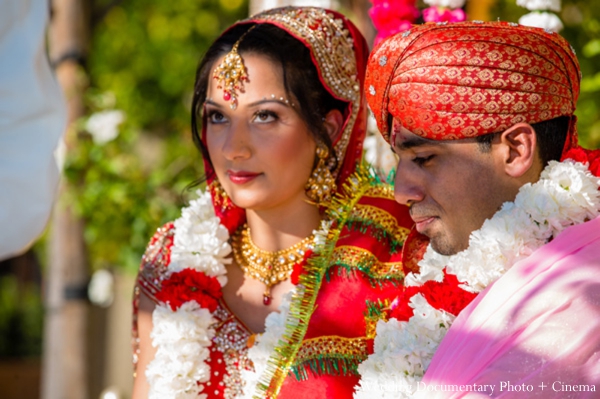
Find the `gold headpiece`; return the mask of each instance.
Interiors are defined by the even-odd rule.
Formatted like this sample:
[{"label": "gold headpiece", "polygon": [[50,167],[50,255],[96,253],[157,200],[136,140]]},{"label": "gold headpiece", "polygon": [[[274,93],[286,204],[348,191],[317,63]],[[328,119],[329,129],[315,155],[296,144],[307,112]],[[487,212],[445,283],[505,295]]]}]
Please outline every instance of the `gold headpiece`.
[{"label": "gold headpiece", "polygon": [[231,50],[213,72],[213,78],[217,80],[217,89],[223,89],[223,98],[226,102],[231,100],[230,109],[236,109],[237,105],[237,96],[236,89],[243,93],[243,82],[248,80],[245,66],[242,58],[238,53],[238,47],[243,38],[257,25],[254,25],[243,34],[234,44]]}]

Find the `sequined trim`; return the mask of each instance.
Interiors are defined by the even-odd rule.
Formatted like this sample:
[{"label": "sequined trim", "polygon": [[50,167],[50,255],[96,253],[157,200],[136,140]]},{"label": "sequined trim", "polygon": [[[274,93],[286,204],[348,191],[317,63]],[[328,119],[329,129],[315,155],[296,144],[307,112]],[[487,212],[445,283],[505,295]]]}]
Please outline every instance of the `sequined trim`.
[{"label": "sequined trim", "polygon": [[175,229],[172,224],[167,224],[157,230],[146,250],[142,258],[140,270],[138,276],[138,283],[143,292],[156,303],[155,295],[161,288],[161,282],[165,279],[168,272],[168,267],[170,260],[170,253]]},{"label": "sequined trim", "polygon": [[382,300],[384,301],[379,300],[375,302],[367,301],[367,311],[365,315],[365,334],[368,339],[374,339],[376,335],[376,327],[379,320],[387,321],[389,313],[387,311],[390,307],[390,302],[388,299]]},{"label": "sequined trim", "polygon": [[359,363],[365,360],[368,355],[368,346],[365,338],[361,337],[357,338],[349,338],[337,336],[324,336],[315,338],[304,340],[297,354],[295,361],[292,365],[292,370],[298,379],[307,379],[309,370],[318,375],[326,374],[343,375],[356,374],[356,369]]},{"label": "sequined trim", "polygon": [[134,287],[132,321],[132,338],[133,356],[134,378],[140,351],[139,344],[138,318],[140,295],[142,292],[155,302],[157,302],[154,295],[160,290],[161,282],[165,278],[170,257],[170,247],[173,239],[174,231],[173,225],[169,223],[157,229],[148,246],[142,258],[136,286]]},{"label": "sequined trim", "polygon": [[214,348],[223,354],[227,373],[223,377],[223,381],[225,386],[224,393],[224,399],[231,399],[242,396],[242,392],[244,387],[244,382],[241,375],[241,371],[245,369],[251,370],[253,367],[247,355],[248,349],[247,345],[250,334],[238,321],[233,314],[228,311],[222,303],[212,315],[217,321],[214,327],[217,333],[213,339]]},{"label": "sequined trim", "polygon": [[386,184],[381,184],[370,187],[365,194],[365,196],[375,198],[394,199],[394,195],[393,186]]},{"label": "sequined trim", "polygon": [[399,225],[397,219],[392,215],[384,210],[373,206],[357,204],[351,211],[349,219],[368,220],[374,222],[390,233],[395,240],[400,242],[404,242],[410,231],[410,230]]},{"label": "sequined trim", "polygon": [[404,275],[402,266],[402,262],[381,262],[369,251],[362,248],[351,246],[341,246],[335,248],[331,260],[332,265],[341,265],[358,269],[372,278],[381,279],[403,279]]},{"label": "sequined trim", "polygon": [[136,285],[134,288],[133,301],[132,305],[133,309],[132,314],[132,339],[131,343],[132,347],[133,377],[136,378],[137,363],[138,363],[140,351],[140,344],[138,324],[139,309],[140,293],[140,288]]}]

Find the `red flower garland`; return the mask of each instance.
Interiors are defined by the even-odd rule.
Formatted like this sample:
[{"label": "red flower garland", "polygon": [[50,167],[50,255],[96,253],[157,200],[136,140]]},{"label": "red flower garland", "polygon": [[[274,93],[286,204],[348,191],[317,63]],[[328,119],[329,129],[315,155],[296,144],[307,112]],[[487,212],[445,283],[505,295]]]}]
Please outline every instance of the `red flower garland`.
[{"label": "red flower garland", "polygon": [[457,316],[478,294],[466,291],[459,287],[459,281],[455,275],[449,274],[444,269],[444,278],[442,282],[430,281],[425,282],[422,286],[412,286],[406,287],[402,295],[397,298],[391,306],[390,317],[395,318],[401,321],[407,321],[414,315],[414,310],[409,306],[409,302],[412,296],[420,293],[427,301],[431,306],[438,310],[443,310],[455,316]]},{"label": "red flower garland", "polygon": [[161,289],[156,295],[156,299],[169,305],[174,312],[186,302],[194,300],[203,308],[208,308],[211,312],[215,311],[218,305],[218,301],[222,296],[221,286],[216,277],[209,276],[202,272],[190,268],[186,268],[178,272],[173,273],[169,278],[163,281]]},{"label": "red flower garland", "polygon": [[588,150],[583,148],[579,146],[576,146],[571,148],[563,155],[562,160],[569,159],[585,164],[588,164],[589,171],[596,176],[600,176],[600,150]]}]

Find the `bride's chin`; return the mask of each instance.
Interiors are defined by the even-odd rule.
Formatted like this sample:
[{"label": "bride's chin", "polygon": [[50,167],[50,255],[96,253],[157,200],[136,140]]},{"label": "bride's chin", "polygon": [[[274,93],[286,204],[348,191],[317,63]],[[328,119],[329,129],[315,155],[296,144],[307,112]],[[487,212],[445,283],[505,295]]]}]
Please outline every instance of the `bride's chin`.
[{"label": "bride's chin", "polygon": [[248,193],[237,193],[230,196],[231,201],[237,206],[244,209],[248,209],[250,210],[263,208],[266,203],[265,199],[263,195],[252,194]]}]

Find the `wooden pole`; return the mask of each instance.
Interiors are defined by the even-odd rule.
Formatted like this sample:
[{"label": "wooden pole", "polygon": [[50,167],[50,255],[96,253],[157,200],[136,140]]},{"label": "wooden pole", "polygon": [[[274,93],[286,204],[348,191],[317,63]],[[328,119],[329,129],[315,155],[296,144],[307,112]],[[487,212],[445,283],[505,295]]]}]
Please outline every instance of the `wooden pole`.
[{"label": "wooden pole", "polygon": [[[88,309],[86,290],[88,278],[88,266],[83,234],[83,222],[74,213],[70,205],[61,200],[66,189],[66,182],[63,181],[53,215],[50,230],[48,267],[46,274],[46,308],[44,338],[42,381],[42,399],[85,399],[89,398],[88,379],[87,339]],[[50,59],[56,66],[56,74],[67,99],[69,121],[65,138],[67,152],[77,145],[77,134],[72,123],[85,114],[84,94],[87,84],[87,76],[84,66],[89,44],[90,0],[52,0],[52,17],[49,32]]]}]

